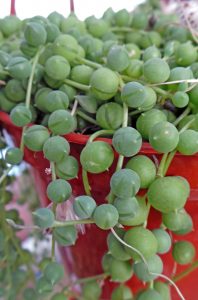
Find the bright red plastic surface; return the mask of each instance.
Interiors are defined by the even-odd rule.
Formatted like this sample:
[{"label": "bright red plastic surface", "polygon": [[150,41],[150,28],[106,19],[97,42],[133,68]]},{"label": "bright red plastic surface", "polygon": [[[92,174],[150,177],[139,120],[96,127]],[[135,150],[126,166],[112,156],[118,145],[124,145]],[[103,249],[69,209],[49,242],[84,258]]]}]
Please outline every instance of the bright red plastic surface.
[{"label": "bright red plastic surface", "polygon": [[[102,273],[101,264],[101,259],[104,253],[107,249],[106,238],[108,231],[99,230],[95,225],[86,226],[86,235],[80,234],[75,246],[61,249],[64,261],[67,265],[70,272],[78,277],[85,277]],[[174,240],[187,239],[193,243],[198,250],[198,178],[197,174],[198,166],[198,155],[190,156],[184,156],[177,153],[168,171],[168,175],[179,175],[184,177],[189,181],[191,188],[191,193],[186,205],[186,209],[192,216],[194,223],[194,231],[185,237],[173,236]],[[42,152],[33,152],[25,148],[25,160],[35,168],[36,184],[43,206],[45,206],[49,204],[45,191],[47,185],[51,179],[50,175],[47,175],[45,170],[49,167],[49,162],[43,156]],[[89,179],[92,194],[98,204],[103,203],[109,191],[109,184],[110,178],[115,169],[117,157],[115,153],[115,161],[108,172],[94,175],[89,174]],[[197,294],[194,288],[198,282],[198,269],[188,276],[181,280],[178,284],[186,300],[197,300]],[[86,142],[89,136],[73,133],[65,136],[70,143],[71,147],[71,154],[79,160],[80,153]],[[12,124],[7,114],[0,112],[0,123],[11,135],[17,145],[20,143],[21,129]],[[70,181],[73,189],[74,196],[85,194],[82,182],[81,171],[80,168],[78,178]],[[174,263],[170,253],[162,256],[164,263],[164,274],[171,276],[174,267]],[[141,149],[141,153],[147,155],[153,159],[160,161],[161,155],[156,153],[146,142]],[[149,219],[149,227],[154,228],[159,225],[161,221],[160,216],[156,211],[152,210]],[[106,281],[102,300],[110,300],[110,294],[113,284]],[[128,283],[134,292],[140,288],[140,283],[134,276]],[[172,289],[172,299],[176,300],[180,299],[174,289]],[[186,267],[178,267],[177,274],[185,269]],[[111,143],[111,140],[103,138],[106,142]]]}]

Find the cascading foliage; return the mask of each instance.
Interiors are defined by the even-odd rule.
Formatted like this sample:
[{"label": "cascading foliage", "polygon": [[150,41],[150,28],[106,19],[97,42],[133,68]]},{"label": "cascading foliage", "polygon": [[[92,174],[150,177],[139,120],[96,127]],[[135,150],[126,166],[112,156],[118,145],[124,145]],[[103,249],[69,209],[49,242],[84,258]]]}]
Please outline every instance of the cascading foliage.
[{"label": "cascading foliage", "polygon": [[[167,171],[177,151],[183,155],[195,155],[198,151],[198,58],[197,45],[188,29],[181,26],[176,15],[165,15],[161,12],[157,1],[150,0],[130,12],[125,9],[115,12],[110,8],[99,19],[91,15],[82,22],[72,13],[66,18],[55,11],[46,18],[38,16],[21,21],[15,16],[9,16],[0,20],[0,110],[9,113],[12,123],[22,129],[21,146],[7,149],[2,162],[5,167],[0,178],[3,212],[1,216],[0,242],[0,256],[2,263],[0,274],[0,295],[10,300],[15,299],[18,289],[24,300],[33,299],[43,299],[62,300],[71,297],[75,299],[94,300],[100,299],[102,291],[100,282],[107,278],[118,284],[111,294],[111,300],[171,300],[169,285],[175,283],[163,275],[163,254],[172,251],[173,258],[177,264],[185,265],[193,262],[195,255],[195,247],[185,239],[185,235],[193,230],[193,220],[185,209],[185,205],[190,193],[190,187],[186,178],[176,175],[167,177]],[[12,267],[10,262],[11,250],[7,250],[6,232],[13,232],[12,226],[19,229],[16,218],[6,216],[5,212],[6,196],[6,176],[14,165],[20,164],[23,159],[25,147],[34,152],[43,151],[44,156],[49,162],[52,179],[47,188],[46,194],[52,203],[50,208],[39,208],[33,212],[34,223],[33,230],[50,230],[52,237],[51,257],[40,263],[41,276],[33,281],[32,263],[28,260],[20,264],[18,270],[23,267],[34,283],[32,287],[24,286],[24,281],[17,276],[18,287],[13,295],[10,290],[15,279],[13,273],[17,260]],[[107,239],[108,252],[104,256],[101,262],[104,274],[80,280],[62,288],[60,283],[64,276],[64,268],[55,261],[55,244],[66,246],[73,246],[78,238],[76,224],[95,224],[102,230],[111,230]],[[110,180],[110,192],[103,204],[98,205],[92,196],[87,173],[97,174],[108,171],[114,161],[114,150],[118,155],[117,166]],[[81,165],[85,194],[77,196],[72,204],[76,219],[63,222],[58,221],[56,213],[58,205],[71,200],[72,190],[70,180],[78,177],[79,165]],[[70,144],[64,136],[72,132],[85,133],[91,136],[80,154],[80,162],[70,154]],[[162,214],[162,225],[150,231],[147,221],[152,207]],[[134,296],[126,283],[133,275],[146,284],[144,289]],[[157,162],[141,153],[142,142],[148,142],[155,151],[161,154],[161,161]],[[96,139],[101,136],[112,137],[112,145]],[[76,284],[82,285],[80,295],[74,290]],[[184,237],[180,242],[173,238],[172,233]],[[185,298],[175,285],[181,299]],[[144,194],[139,194],[140,189],[144,189]],[[161,277],[166,281],[155,280]],[[132,227],[126,230],[125,226]]]}]

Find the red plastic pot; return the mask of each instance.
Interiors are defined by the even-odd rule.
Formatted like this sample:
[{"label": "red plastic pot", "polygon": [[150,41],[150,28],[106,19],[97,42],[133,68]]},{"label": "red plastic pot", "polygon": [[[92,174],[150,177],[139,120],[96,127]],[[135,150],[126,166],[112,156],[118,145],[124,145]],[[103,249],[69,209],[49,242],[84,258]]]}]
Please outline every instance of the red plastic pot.
[{"label": "red plastic pot", "polygon": [[[77,242],[75,246],[61,249],[64,261],[70,273],[81,278],[95,275],[102,273],[101,263],[101,259],[104,253],[107,249],[106,241],[107,231],[103,231],[99,229],[94,225],[86,226],[86,234],[79,234]],[[168,171],[168,175],[179,175],[184,177],[189,181],[191,188],[191,193],[186,205],[186,209],[192,216],[194,223],[194,231],[183,238],[195,243],[194,244],[198,250],[198,178],[197,174],[198,166],[198,155],[186,156],[177,153]],[[33,166],[35,170],[36,182],[36,187],[39,191],[40,198],[43,206],[47,206],[49,203],[45,193],[47,184],[51,181],[51,177],[47,174],[46,169],[49,168],[49,162],[43,156],[42,152],[33,152],[25,148],[25,160]],[[117,156],[115,153],[115,160],[109,171],[104,173],[95,175],[89,174],[89,181],[92,189],[91,192],[98,204],[105,202],[105,198],[109,192],[109,184],[110,178],[115,169]],[[186,299],[187,300],[197,300],[197,295],[194,288],[198,282],[198,270],[196,270],[177,283]],[[75,156],[79,161],[80,154],[82,149],[86,143],[88,137],[77,133],[73,133],[65,136],[70,143],[71,147],[71,155]],[[20,145],[21,129],[12,124],[7,114],[0,112],[0,123],[10,134],[14,138],[16,145]],[[70,181],[73,191],[73,196],[81,195],[85,193],[82,181],[81,168],[80,169],[78,178]],[[171,277],[174,267],[174,262],[170,253],[162,256],[164,263],[164,274]],[[161,155],[157,153],[151,148],[149,144],[144,143],[142,148],[141,153],[146,155],[153,159],[160,161]],[[159,225],[161,221],[160,216],[155,210],[152,210],[148,222],[150,228],[154,228]],[[110,293],[114,284],[105,281],[102,300],[110,300]],[[134,277],[127,284],[136,292],[141,286],[139,281]],[[180,299],[175,290],[172,288],[172,299],[176,300]],[[177,272],[178,274],[187,267],[178,267]],[[178,236],[173,236],[174,240],[184,239]],[[111,143],[110,139],[103,138],[104,141]]]}]

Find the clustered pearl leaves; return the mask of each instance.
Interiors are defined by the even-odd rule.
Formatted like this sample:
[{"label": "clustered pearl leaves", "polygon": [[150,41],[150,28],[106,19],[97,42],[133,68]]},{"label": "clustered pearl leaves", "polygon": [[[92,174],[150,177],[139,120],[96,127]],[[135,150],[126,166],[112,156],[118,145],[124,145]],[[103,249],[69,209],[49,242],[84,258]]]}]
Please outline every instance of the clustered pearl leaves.
[{"label": "clustered pearl leaves", "polygon": [[[117,226],[108,237],[109,252],[103,257],[103,270],[114,281],[120,283],[126,282],[134,273],[140,280],[145,282],[154,280],[163,270],[163,263],[158,254],[169,252],[172,242],[169,234],[165,229],[157,228],[153,231],[146,228],[150,205],[161,212],[164,226],[174,233],[182,235],[191,231],[193,227],[192,219],[184,208],[191,189],[185,178],[177,176],[165,176],[176,149],[185,155],[192,155],[198,152],[198,138],[196,118],[197,108],[197,87],[188,83],[197,83],[197,50],[186,28],[163,25],[168,21],[175,20],[176,16],[164,16],[157,8],[154,12],[157,18],[156,23],[152,25],[149,18],[157,4],[146,4],[139,7],[133,14],[124,10],[114,13],[109,9],[100,20],[90,16],[82,23],[73,14],[66,19],[56,13],[52,13],[47,19],[36,17],[26,21],[22,32],[20,19],[13,17],[5,17],[2,27],[3,34],[8,37],[18,30],[23,38],[18,38],[20,46],[19,53],[6,53],[6,44],[0,53],[0,61],[3,71],[0,76],[7,83],[0,93],[0,105],[2,110],[10,113],[11,120],[16,126],[23,127],[23,137],[19,148],[8,149],[5,158],[10,165],[21,163],[24,145],[32,151],[43,151],[45,157],[50,161],[52,180],[47,189],[47,194],[53,205],[53,209],[41,208],[34,212],[35,223],[42,229],[52,228],[53,240],[64,246],[69,246],[75,244],[77,237],[76,223],[95,223],[100,229],[107,230]],[[95,131],[81,152],[80,160],[83,170],[83,181],[87,195],[80,195],[74,200],[73,210],[80,220],[61,223],[56,220],[56,205],[70,199],[72,189],[69,180],[78,177],[79,163],[70,153],[70,145],[62,135],[83,129],[89,124],[96,126],[91,132]],[[110,189],[109,202],[98,206],[91,195],[87,173],[99,174],[109,169],[114,161],[114,149],[119,155],[117,168],[110,181]],[[172,254],[176,262],[182,264],[190,263],[194,257],[194,246],[186,242],[174,242]],[[37,291],[41,294],[52,289],[62,276],[62,272],[57,264],[57,279],[49,278],[46,270],[37,283]],[[143,140],[148,141],[155,150],[163,154],[159,169],[150,158],[139,154]],[[139,300],[152,298],[161,299],[160,289],[154,287],[161,283],[156,283],[152,289],[148,288],[137,296]],[[132,299],[132,294],[126,286],[121,285],[112,292],[112,300],[120,299],[126,295]],[[94,299],[100,298],[100,290],[95,282],[83,287],[83,294],[87,296],[89,289],[94,289]],[[112,146],[103,141],[94,140],[101,135],[112,135]],[[140,188],[149,189],[144,197],[137,195]],[[126,231],[122,228],[117,228],[118,224],[135,227]],[[72,110],[74,99],[80,107],[76,111]],[[11,21],[16,25],[13,32],[8,25]],[[124,241],[125,246],[120,243],[116,235]],[[124,157],[128,158],[127,164],[123,163]],[[38,124],[28,127],[30,122]],[[54,242],[51,253],[54,254]],[[56,270],[53,262],[51,268]]]}]

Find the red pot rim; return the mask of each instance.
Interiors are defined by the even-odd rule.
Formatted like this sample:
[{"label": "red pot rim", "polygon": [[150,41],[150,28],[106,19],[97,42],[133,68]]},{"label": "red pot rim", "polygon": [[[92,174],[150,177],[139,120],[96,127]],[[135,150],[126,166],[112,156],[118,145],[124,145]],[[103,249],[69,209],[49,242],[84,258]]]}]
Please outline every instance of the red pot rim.
[{"label": "red pot rim", "polygon": [[[79,133],[71,133],[63,136],[69,141],[67,142],[69,142],[82,145],[86,144],[90,136]],[[141,154],[159,154],[157,155],[163,154],[154,150],[148,142],[143,142],[141,150],[140,149]],[[0,113],[0,121],[2,121],[4,125],[12,126],[18,129],[19,130],[21,130],[21,128],[14,125],[10,119],[9,115],[6,113],[2,111]],[[109,138],[98,138],[95,140],[99,140],[104,141],[110,144],[112,144],[112,140]],[[184,156],[184,155],[178,152],[177,152],[176,156]],[[194,156],[198,156],[198,152],[197,154],[193,155]]]}]

